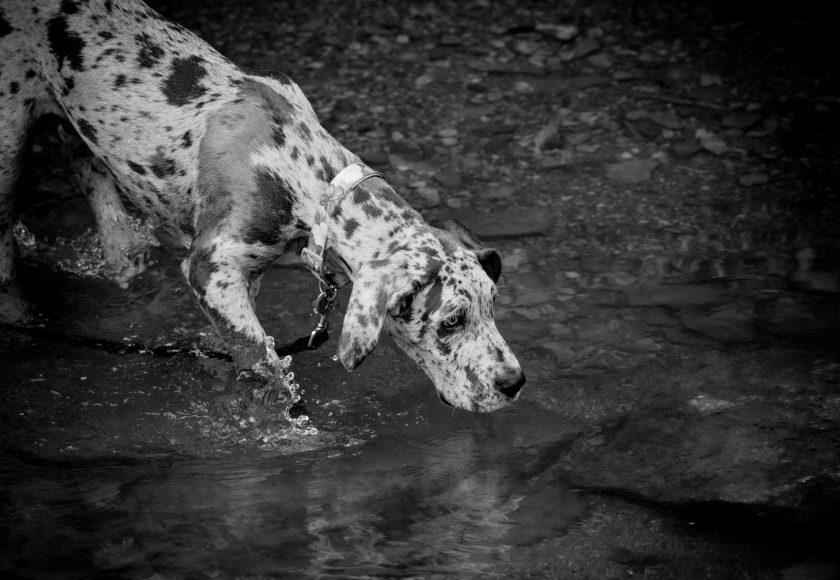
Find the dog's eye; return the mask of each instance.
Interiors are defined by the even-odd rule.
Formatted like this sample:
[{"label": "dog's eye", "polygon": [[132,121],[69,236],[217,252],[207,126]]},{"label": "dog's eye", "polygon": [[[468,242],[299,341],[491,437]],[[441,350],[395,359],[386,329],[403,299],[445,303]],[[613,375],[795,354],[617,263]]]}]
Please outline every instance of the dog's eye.
[{"label": "dog's eye", "polygon": [[463,321],[463,317],[460,313],[456,313],[446,318],[443,322],[443,327],[447,329],[452,330],[461,325]]}]

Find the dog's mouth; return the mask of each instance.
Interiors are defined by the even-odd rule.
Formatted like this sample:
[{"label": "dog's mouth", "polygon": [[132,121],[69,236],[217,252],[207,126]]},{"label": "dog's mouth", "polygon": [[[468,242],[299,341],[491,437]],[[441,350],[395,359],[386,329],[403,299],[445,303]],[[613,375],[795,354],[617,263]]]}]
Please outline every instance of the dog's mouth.
[{"label": "dog's mouth", "polygon": [[438,391],[438,396],[441,402],[450,407],[454,407],[454,405],[448,401],[442,393]]}]

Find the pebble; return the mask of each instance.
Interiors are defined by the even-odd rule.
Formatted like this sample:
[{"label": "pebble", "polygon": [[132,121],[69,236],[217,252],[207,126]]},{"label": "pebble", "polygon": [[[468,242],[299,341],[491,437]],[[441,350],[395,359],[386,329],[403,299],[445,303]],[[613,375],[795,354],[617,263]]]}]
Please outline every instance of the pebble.
[{"label": "pebble", "polygon": [[650,179],[651,173],[658,164],[657,160],[647,159],[635,159],[624,161],[606,166],[606,174],[608,178],[620,183],[631,184],[636,184],[641,183]]},{"label": "pebble", "polygon": [[688,401],[688,405],[694,408],[703,415],[714,414],[735,406],[735,403],[725,400],[703,394],[700,394]]},{"label": "pebble", "polygon": [[516,191],[515,187],[508,185],[497,185],[495,186],[490,186],[484,189],[480,194],[483,199],[494,200],[510,199]]},{"label": "pebble", "polygon": [[649,119],[653,122],[668,129],[675,130],[682,128],[682,122],[678,116],[671,112],[654,112],[649,115]]},{"label": "pebble", "polygon": [[729,308],[712,313],[707,316],[696,318],[686,316],[682,319],[685,327],[719,342],[727,343],[740,342],[748,342],[756,338],[754,327],[754,315],[735,308]]},{"label": "pebble", "polygon": [[463,212],[451,217],[459,220],[479,237],[487,240],[510,239],[521,238],[542,235],[550,229],[554,222],[554,218],[542,208],[529,208],[531,209],[514,210],[498,213],[485,213]]},{"label": "pebble", "polygon": [[769,175],[762,173],[753,173],[742,175],[739,179],[739,184],[746,187],[750,187],[758,185],[766,184],[769,180]]}]

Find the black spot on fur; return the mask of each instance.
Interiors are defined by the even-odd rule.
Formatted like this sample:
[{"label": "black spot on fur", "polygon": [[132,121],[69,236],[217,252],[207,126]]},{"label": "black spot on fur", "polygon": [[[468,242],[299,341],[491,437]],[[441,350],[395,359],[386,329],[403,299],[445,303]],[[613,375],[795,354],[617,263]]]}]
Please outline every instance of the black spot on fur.
[{"label": "black spot on fur", "polygon": [[375,205],[371,203],[367,203],[362,206],[362,209],[366,216],[372,219],[377,219],[383,215],[383,210]]},{"label": "black spot on fur", "polygon": [[28,79],[34,78],[37,74],[37,72],[36,71],[32,69],[28,69],[25,73],[25,78]]},{"label": "black spot on fur", "polygon": [[209,247],[200,246],[194,249],[190,258],[190,263],[188,281],[191,287],[198,295],[202,301],[211,276],[217,271],[218,267],[212,260],[212,255],[216,249],[216,245]]},{"label": "black spot on fur", "polygon": [[268,245],[277,245],[283,238],[282,228],[293,222],[293,194],[287,182],[264,171],[258,171],[254,179],[257,190],[254,195],[254,204],[250,222],[247,226],[242,239],[247,244],[260,243]]},{"label": "black spot on fur", "polygon": [[69,15],[77,13],[79,8],[78,2],[71,0],[63,0],[61,4],[61,8],[60,8],[62,12]]},{"label": "black spot on fur", "polygon": [[200,97],[207,92],[207,88],[200,84],[201,79],[207,75],[207,71],[203,65],[203,59],[198,56],[192,56],[188,58],[175,58],[170,65],[170,74],[162,83],[161,89],[169,104],[175,106],[183,106]]},{"label": "black spot on fur", "polygon": [[19,92],[19,83],[12,81],[9,85],[9,90],[11,94],[15,94]]},{"label": "black spot on fur", "polygon": [[105,4],[104,5],[107,12],[111,12],[112,10],[112,1],[110,0],[106,0]]},{"label": "black spot on fur", "polygon": [[110,31],[104,30],[98,33],[100,37],[104,40],[109,40],[113,38],[115,36]]},{"label": "black spot on fur", "polygon": [[0,11],[0,39],[7,35],[11,33],[13,29],[7,20],[6,20],[3,15]]},{"label": "black spot on fur", "polygon": [[174,174],[178,170],[175,161],[163,155],[163,146],[157,148],[156,154],[153,157],[149,159],[150,168],[153,174],[160,179],[163,179]]},{"label": "black spot on fur", "polygon": [[182,135],[181,139],[183,147],[188,148],[192,145],[192,138],[191,133],[192,132],[188,131]]},{"label": "black spot on fur", "polygon": [[338,172],[325,156],[322,154],[320,157],[321,168],[318,173],[318,177],[325,182],[329,183],[335,176]]},{"label": "black spot on fur", "polygon": [[64,16],[58,16],[51,19],[48,23],[48,39],[52,50],[58,60],[58,65],[59,69],[62,67],[65,59],[73,70],[79,71],[83,71],[83,63],[82,52],[85,46],[84,42],[80,36],[74,32],[68,30],[67,22]]},{"label": "black spot on fur", "polygon": [[286,137],[281,123],[277,123],[274,128],[272,134],[272,139],[277,146],[281,148],[285,145]]},{"label": "black spot on fur", "polygon": [[158,64],[165,53],[163,49],[152,41],[147,34],[136,34],[135,39],[140,46],[137,57],[138,63],[141,68],[151,68]]},{"label": "black spot on fur", "polygon": [[311,141],[312,137],[312,132],[308,125],[304,122],[300,122],[298,125],[298,132],[302,140],[305,142]]},{"label": "black spot on fur", "polygon": [[84,119],[80,119],[78,122],[79,129],[79,133],[94,145],[97,143],[97,132],[95,128],[91,123]]},{"label": "black spot on fur", "polygon": [[299,146],[294,146],[291,151],[290,156],[293,161],[297,161],[300,155],[300,151],[298,147]]},{"label": "black spot on fur", "polygon": [[370,194],[364,186],[363,184],[356,187],[353,193],[353,204],[360,205],[364,204],[370,200]]},{"label": "black spot on fur", "polygon": [[134,162],[130,161],[127,162],[127,163],[130,169],[136,173],[140,175],[145,175],[146,171],[144,167]]},{"label": "black spot on fur", "polygon": [[62,94],[66,96],[72,91],[75,85],[75,78],[71,76],[69,77],[64,77],[65,85]]},{"label": "black spot on fur", "polygon": [[355,233],[360,225],[358,221],[352,218],[350,218],[345,222],[344,227],[344,231],[345,235],[348,239],[352,238]]},{"label": "black spot on fur", "polygon": [[426,310],[429,312],[433,312],[440,309],[442,302],[442,291],[443,285],[441,277],[436,277],[428,293],[426,303]]}]

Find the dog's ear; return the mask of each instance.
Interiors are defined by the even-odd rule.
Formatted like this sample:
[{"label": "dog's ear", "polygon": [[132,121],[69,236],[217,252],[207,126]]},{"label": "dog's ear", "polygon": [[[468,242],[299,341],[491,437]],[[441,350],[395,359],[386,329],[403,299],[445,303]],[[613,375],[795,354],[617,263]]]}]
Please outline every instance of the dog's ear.
[{"label": "dog's ear", "polygon": [[491,248],[482,248],[480,242],[473,232],[456,220],[447,220],[444,224],[444,230],[452,234],[469,249],[475,252],[481,266],[493,282],[497,283],[502,271],[502,264],[501,257],[495,249]]},{"label": "dog's ear", "polygon": [[378,344],[386,316],[402,316],[410,307],[418,285],[405,278],[386,277],[381,272],[360,271],[356,276],[344,319],[343,327],[338,346],[338,357],[346,369],[352,370],[359,366]]}]

